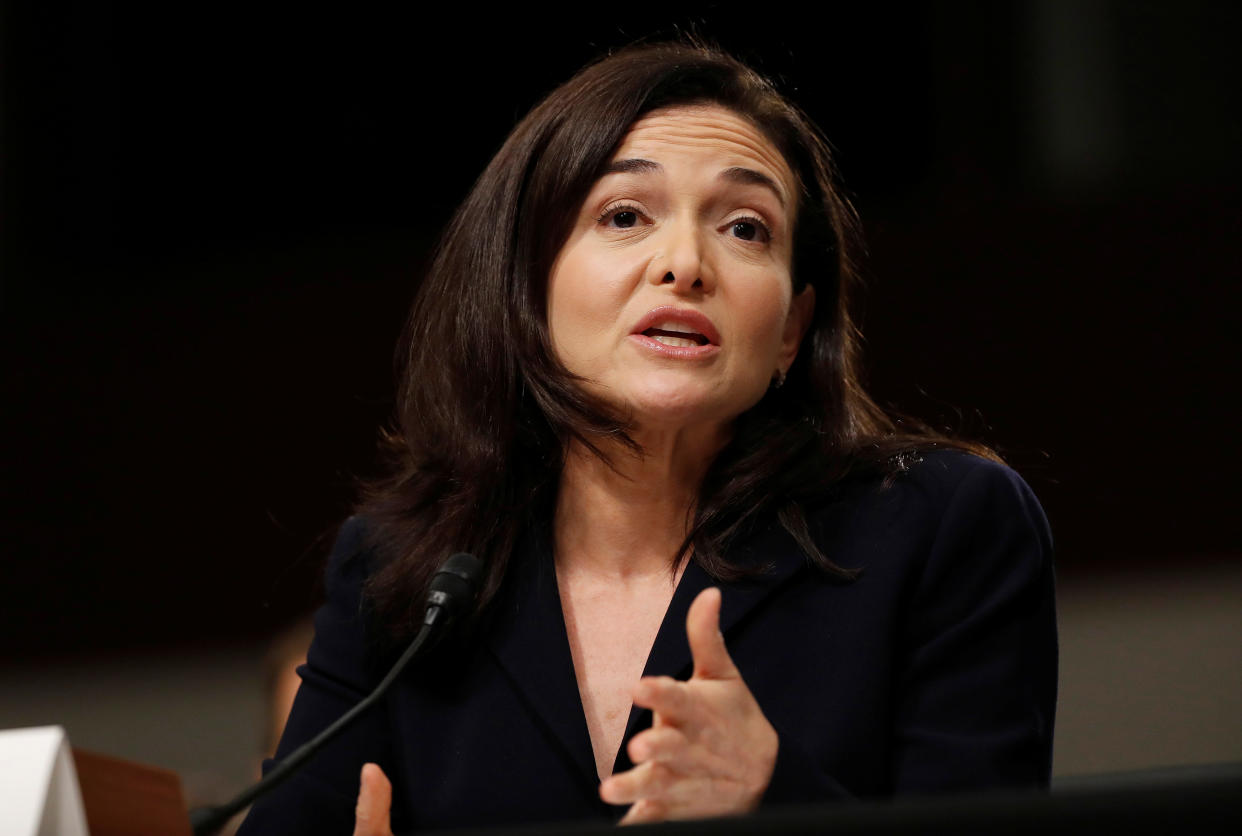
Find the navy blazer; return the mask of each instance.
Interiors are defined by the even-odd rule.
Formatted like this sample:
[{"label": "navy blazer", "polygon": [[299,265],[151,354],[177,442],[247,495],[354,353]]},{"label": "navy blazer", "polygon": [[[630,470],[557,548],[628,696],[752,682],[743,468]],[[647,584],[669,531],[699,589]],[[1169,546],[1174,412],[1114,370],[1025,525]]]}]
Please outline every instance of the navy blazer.
[{"label": "navy blazer", "polygon": [[[772,524],[738,545],[733,557],[771,565],[755,579],[722,585],[721,624],[729,652],[779,738],[778,762],[763,804],[1003,787],[1046,787],[1050,771],[1057,663],[1051,539],[1044,513],[1027,485],[1010,469],[965,453],[928,453],[886,488],[877,480],[842,488],[809,513],[813,536],[834,563],[864,570],[854,582],[835,582],[810,566],[787,532]],[[393,830],[616,818],[625,811],[599,800],[599,783],[557,591],[550,548],[534,536],[518,552],[485,626],[402,675],[385,700],[280,789],[253,808],[240,834],[350,834],[362,763],[377,762],[393,782]],[[355,518],[344,525],[327,568],[327,602],[316,616],[316,632],[277,759],[343,714],[376,685],[388,660],[374,655],[360,590],[369,564],[362,544],[362,522]],[[644,673],[688,678],[692,665],[683,623],[691,600],[713,582],[693,561],[684,572],[651,650]],[[624,741],[651,724],[650,711],[634,709]],[[623,742],[614,770],[631,767]]]}]

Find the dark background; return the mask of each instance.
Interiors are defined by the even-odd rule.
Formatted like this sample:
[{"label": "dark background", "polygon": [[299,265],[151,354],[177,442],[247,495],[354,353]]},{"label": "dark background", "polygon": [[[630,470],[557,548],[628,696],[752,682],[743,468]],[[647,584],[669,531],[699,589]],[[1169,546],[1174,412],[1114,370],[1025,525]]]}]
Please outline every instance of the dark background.
[{"label": "dark background", "polygon": [[202,2],[166,4],[75,2],[11,5],[3,9],[3,192],[0,621],[4,658],[56,658],[113,650],[224,643],[261,637],[313,604],[326,541],[350,506],[355,477],[372,471],[375,433],[390,413],[392,350],[429,248],[454,207],[518,118],[555,85],[605,49],[694,27],[773,77],[827,131],[863,218],[870,253],[865,324],[871,385],[884,402],[997,446],[1041,496],[1055,529],[1061,573],[1142,571],[1153,565],[1238,559],[1241,456],[1232,408],[1240,364],[1237,284],[1242,275],[1242,115],[1239,6],[1224,2],[825,3],[806,19],[772,3],[670,5],[594,4],[565,13],[534,5],[484,9],[362,2],[314,11],[308,4]]}]

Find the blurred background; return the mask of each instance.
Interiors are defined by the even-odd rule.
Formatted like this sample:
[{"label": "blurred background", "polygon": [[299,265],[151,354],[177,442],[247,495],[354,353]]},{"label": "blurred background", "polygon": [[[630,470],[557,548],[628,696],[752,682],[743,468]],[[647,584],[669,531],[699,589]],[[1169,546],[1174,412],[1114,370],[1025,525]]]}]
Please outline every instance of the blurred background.
[{"label": "blurred background", "polygon": [[691,30],[715,40],[775,79],[826,131],[862,217],[870,254],[865,322],[870,384],[883,402],[997,447],[1041,497],[1057,537],[1062,661],[1055,769],[1057,778],[1152,766],[1242,760],[1242,451],[1237,440],[1242,244],[1242,7],[1229,2],[1092,0],[926,3],[821,3],[812,19],[763,3],[589,5],[569,12],[518,4],[494,9],[360,2],[316,12],[306,4],[221,0],[142,4],[56,1],[3,7],[0,76],[3,399],[0,404],[0,728],[62,723],[76,745],[179,770],[196,799],[220,798],[247,782],[268,742],[269,655],[297,658],[296,621],[316,605],[324,556],[360,477],[373,472],[376,434],[391,412],[393,347],[434,238],[512,126],[546,92],[605,49]]}]

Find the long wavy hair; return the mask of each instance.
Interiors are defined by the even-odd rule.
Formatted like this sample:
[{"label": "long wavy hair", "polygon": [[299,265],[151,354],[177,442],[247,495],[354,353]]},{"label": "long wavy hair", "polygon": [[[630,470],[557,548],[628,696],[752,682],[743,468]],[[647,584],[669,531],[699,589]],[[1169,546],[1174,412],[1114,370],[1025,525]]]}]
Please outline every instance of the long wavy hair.
[{"label": "long wavy hair", "polygon": [[995,458],[985,447],[948,439],[919,424],[892,418],[868,396],[860,380],[860,335],[850,310],[858,289],[856,215],[839,187],[828,144],[804,114],[759,74],[717,49],[687,42],[629,47],[588,66],[548,96],[520,122],[475,184],[444,233],[415,300],[398,354],[399,382],[394,426],[382,435],[385,475],[366,484],[357,511],[366,518],[369,543],[376,560],[365,591],[389,637],[407,636],[418,623],[425,589],[438,563],[456,550],[479,555],[487,567],[482,603],[494,597],[524,529],[550,520],[565,452],[573,441],[606,458],[603,447],[635,446],[624,418],[591,396],[554,356],[545,317],[548,274],[589,191],[632,124],[649,111],[678,105],[717,104],[752,122],[783,155],[799,183],[792,271],[795,293],[809,284],[816,289],[815,313],[784,384],[736,419],[732,439],[707,470],[681,551],[668,557],[672,567],[688,551],[711,576],[725,581],[762,568],[729,559],[729,544],[753,526],[773,518],[791,534],[811,562],[830,575],[848,581],[854,573],[833,564],[810,537],[805,509],[854,473],[893,475],[904,468],[905,454],[932,447],[955,447]]}]

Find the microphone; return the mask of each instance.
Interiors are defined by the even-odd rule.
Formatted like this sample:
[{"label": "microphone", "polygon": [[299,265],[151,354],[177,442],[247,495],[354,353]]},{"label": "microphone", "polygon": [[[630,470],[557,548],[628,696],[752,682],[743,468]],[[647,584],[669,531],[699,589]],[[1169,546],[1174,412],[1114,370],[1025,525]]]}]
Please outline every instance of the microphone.
[{"label": "microphone", "polygon": [[234,815],[291,777],[300,767],[362,714],[380,700],[407,665],[418,653],[437,624],[446,623],[467,611],[472,605],[483,571],[483,562],[468,553],[457,553],[448,558],[436,572],[430,584],[421,628],[415,638],[383,679],[370,694],[315,737],[301,746],[282,760],[262,779],[225,804],[199,808],[190,813],[190,821],[194,836],[212,836]]}]

